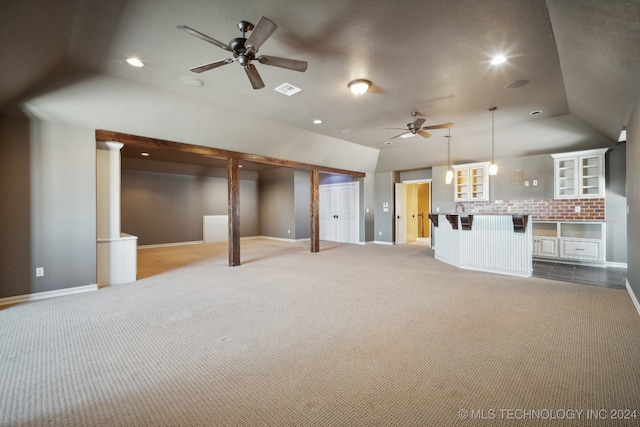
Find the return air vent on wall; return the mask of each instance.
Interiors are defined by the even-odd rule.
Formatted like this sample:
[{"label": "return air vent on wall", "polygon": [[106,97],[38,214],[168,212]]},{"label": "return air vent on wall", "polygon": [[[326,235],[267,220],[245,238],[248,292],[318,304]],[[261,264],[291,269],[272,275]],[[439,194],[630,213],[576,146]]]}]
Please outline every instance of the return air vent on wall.
[{"label": "return air vent on wall", "polygon": [[290,96],[300,92],[302,89],[299,88],[287,83],[285,83],[275,88],[275,90],[285,95]]}]

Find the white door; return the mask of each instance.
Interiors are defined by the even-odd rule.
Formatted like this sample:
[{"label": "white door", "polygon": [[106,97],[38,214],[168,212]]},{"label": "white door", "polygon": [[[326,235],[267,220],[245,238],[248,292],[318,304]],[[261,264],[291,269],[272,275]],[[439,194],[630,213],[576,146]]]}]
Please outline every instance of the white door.
[{"label": "white door", "polygon": [[333,241],[337,241],[337,228],[335,200],[336,199],[335,190],[332,186],[326,185],[328,186],[321,185],[319,189],[320,231],[319,235],[320,240]]},{"label": "white door", "polygon": [[407,244],[407,230],[406,207],[407,184],[395,183],[395,202],[396,220],[395,224],[396,234],[396,244]]},{"label": "white door", "polygon": [[336,209],[337,215],[337,242],[353,243],[357,243],[357,188],[352,185],[347,186],[341,186],[336,188],[336,197],[338,201]]},{"label": "white door", "polygon": [[331,184],[320,185],[320,240],[341,242],[346,243],[357,243],[359,238],[358,228],[359,220],[358,210],[359,182],[353,182],[349,183]]}]

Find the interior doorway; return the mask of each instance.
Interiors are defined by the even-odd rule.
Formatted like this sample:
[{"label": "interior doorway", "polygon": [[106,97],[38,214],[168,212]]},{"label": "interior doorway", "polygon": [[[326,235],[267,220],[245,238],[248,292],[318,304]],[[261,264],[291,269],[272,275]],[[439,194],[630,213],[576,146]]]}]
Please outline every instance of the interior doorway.
[{"label": "interior doorway", "polygon": [[402,244],[411,243],[420,244],[431,246],[431,226],[428,214],[431,210],[431,180],[420,180],[418,181],[407,181],[396,184],[396,195],[395,199],[396,207],[396,244]]}]

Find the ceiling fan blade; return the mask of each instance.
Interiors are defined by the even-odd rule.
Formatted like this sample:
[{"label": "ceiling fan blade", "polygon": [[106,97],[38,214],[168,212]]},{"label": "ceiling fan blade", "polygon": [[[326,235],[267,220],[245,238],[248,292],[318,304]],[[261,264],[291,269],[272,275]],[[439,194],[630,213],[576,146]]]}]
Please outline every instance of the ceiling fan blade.
[{"label": "ceiling fan blade", "polygon": [[181,25],[176,27],[177,28],[197,37],[203,40],[213,44],[223,49],[228,51],[233,52],[233,49],[229,46],[202,33],[187,26]]},{"label": "ceiling fan blade", "polygon": [[306,71],[308,65],[306,61],[302,61],[271,56],[264,56],[264,55],[257,58],[257,59],[261,64],[284,68],[302,72]]},{"label": "ceiling fan blade", "polygon": [[251,50],[256,53],[262,45],[271,35],[277,28],[276,24],[267,18],[261,17],[249,36],[246,42],[247,49],[252,48]]},{"label": "ceiling fan blade", "polygon": [[218,61],[211,63],[206,64],[196,67],[190,69],[192,72],[197,73],[201,73],[205,71],[213,69],[230,63],[234,61],[230,59],[226,59],[224,60]]},{"label": "ceiling fan blade", "polygon": [[432,134],[428,132],[421,130],[417,131],[417,135],[418,134],[424,138],[428,138],[432,136]]},{"label": "ceiling fan blade", "polygon": [[426,120],[425,118],[417,118],[415,121],[415,128],[419,130],[422,125]]},{"label": "ceiling fan blade", "polygon": [[421,129],[429,130],[427,129],[440,129],[451,128],[453,127],[453,123],[446,123],[444,124],[426,126]]},{"label": "ceiling fan blade", "polygon": [[249,65],[244,67],[244,68],[249,79],[254,89],[260,89],[265,87],[265,85],[259,74],[257,70],[253,64],[249,64]]}]

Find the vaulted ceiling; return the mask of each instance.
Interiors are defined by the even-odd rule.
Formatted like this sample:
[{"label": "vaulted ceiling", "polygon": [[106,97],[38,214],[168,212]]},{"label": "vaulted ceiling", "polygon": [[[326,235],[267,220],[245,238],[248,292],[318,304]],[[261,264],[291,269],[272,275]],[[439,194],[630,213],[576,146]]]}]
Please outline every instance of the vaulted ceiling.
[{"label": "vaulted ceiling", "polygon": [[[3,2],[1,9],[0,104],[7,113],[17,105],[30,115],[71,125],[112,130],[361,171],[408,170],[447,163],[446,129],[434,130],[432,138],[393,138],[412,120],[411,111],[418,111],[428,125],[453,122],[451,155],[454,162],[489,160],[491,147],[491,107],[495,105],[495,159],[613,145],[626,122],[640,90],[640,3],[636,0],[454,0],[407,0],[396,2],[357,0],[260,0],[213,1],[209,0],[31,0],[20,2]],[[260,54],[308,61],[305,73],[255,63],[266,87],[254,91],[239,63],[233,63],[196,75],[189,68],[229,57],[229,52],[175,28],[184,24],[224,43],[241,35],[236,23],[242,19],[254,23],[263,15],[279,26],[260,48]],[[371,91],[358,97],[348,91],[347,82],[360,78],[372,81]],[[291,98],[273,90],[285,82],[303,89]],[[146,62],[144,68],[133,68],[124,61],[134,55]],[[492,66],[489,60],[498,53],[508,57],[504,65]],[[506,86],[524,80],[527,84],[515,90]],[[202,86],[190,86],[193,76],[201,81]]]}]

